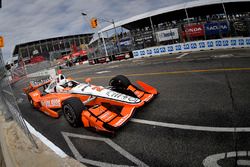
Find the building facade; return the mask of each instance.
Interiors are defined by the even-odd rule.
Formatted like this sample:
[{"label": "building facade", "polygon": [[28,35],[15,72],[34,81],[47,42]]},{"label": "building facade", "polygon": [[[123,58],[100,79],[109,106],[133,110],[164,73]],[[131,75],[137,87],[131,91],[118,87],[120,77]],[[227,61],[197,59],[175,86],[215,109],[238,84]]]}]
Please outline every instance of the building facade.
[{"label": "building facade", "polygon": [[[194,1],[167,7],[134,16],[130,18],[116,22],[115,25],[109,25],[98,32],[107,36],[105,39],[108,54],[111,59],[114,59],[116,55],[122,54],[127,52],[131,52],[134,50],[138,50],[157,46],[170,45],[195,41],[229,38],[234,37],[250,37],[250,8],[246,7],[250,5],[250,0],[214,0],[210,1],[206,0]],[[93,43],[90,47],[92,50],[91,59],[100,59],[105,56],[104,48],[100,39],[99,42]],[[115,35],[113,32],[119,32]],[[114,27],[116,27],[116,31],[114,31]]]},{"label": "building facade", "polygon": [[35,56],[41,56],[48,60],[50,59],[52,55],[63,56],[69,54],[73,50],[78,49],[76,50],[80,50],[84,49],[84,46],[88,44],[91,40],[93,36],[93,32],[88,34],[80,34],[76,35],[64,36],[46,39],[44,39],[16,45],[13,53],[13,57],[17,56],[23,60],[27,63]]}]

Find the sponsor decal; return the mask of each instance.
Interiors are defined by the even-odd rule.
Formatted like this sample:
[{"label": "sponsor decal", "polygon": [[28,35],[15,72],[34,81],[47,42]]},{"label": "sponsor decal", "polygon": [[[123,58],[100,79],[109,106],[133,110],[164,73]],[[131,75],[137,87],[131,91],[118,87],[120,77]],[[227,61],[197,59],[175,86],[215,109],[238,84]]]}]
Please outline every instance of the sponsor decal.
[{"label": "sponsor decal", "polygon": [[147,49],[147,54],[150,55],[152,54],[152,50],[150,48],[148,51]]},{"label": "sponsor decal", "polygon": [[139,56],[139,52],[138,51],[134,51],[136,52],[133,52],[134,57],[135,57]]},{"label": "sponsor decal", "polygon": [[46,83],[52,80],[49,78],[45,78],[47,79],[42,79],[38,81],[31,81],[30,83],[33,87],[41,85]]},{"label": "sponsor decal", "polygon": [[205,42],[199,42],[199,48],[205,48]]},{"label": "sponsor decal", "polygon": [[143,41],[148,41],[149,39],[149,41],[153,39],[153,36],[149,34],[146,34],[148,35],[143,37],[139,36],[141,37],[136,37],[135,36],[134,41],[139,44],[143,43]]},{"label": "sponsor decal", "polygon": [[184,49],[185,50],[186,50],[190,48],[189,44],[185,44],[183,45]]},{"label": "sponsor decal", "polygon": [[165,53],[166,51],[165,47],[161,47],[160,50],[161,53]]},{"label": "sponsor decal", "polygon": [[168,50],[169,52],[173,52],[174,49],[173,46],[168,46]]},{"label": "sponsor decal", "polygon": [[223,46],[229,46],[229,41],[227,40],[223,40]]},{"label": "sponsor decal", "polygon": [[113,98],[111,99],[116,99],[122,101],[127,101],[131,103],[135,103],[139,102],[139,99],[129,96],[123,94],[113,91],[109,90],[111,91],[109,91],[106,93],[108,97]]},{"label": "sponsor decal", "polygon": [[217,47],[222,46],[222,42],[219,40],[220,41],[215,41],[215,43]]},{"label": "sponsor decal", "polygon": [[132,44],[132,43],[131,39],[127,38],[128,39],[123,39],[120,41],[120,45],[123,46],[128,46]]},{"label": "sponsor decal", "polygon": [[195,43],[191,43],[191,49],[196,49],[197,48],[197,44]]},{"label": "sponsor decal", "polygon": [[47,107],[60,107],[60,100],[58,99],[51,99],[49,100],[41,101],[41,105]]},{"label": "sponsor decal", "polygon": [[155,54],[159,53],[159,48],[155,48],[154,51],[154,53],[157,53]]},{"label": "sponsor decal", "polygon": [[208,41],[207,44],[209,48],[213,47],[214,45],[213,41]]},{"label": "sponsor decal", "polygon": [[243,39],[239,39],[239,41],[238,39],[239,45],[244,45],[244,40]]},{"label": "sponsor decal", "polygon": [[245,23],[243,22],[234,22],[233,25],[234,29],[239,32],[243,32],[247,31],[247,27]]},{"label": "sponsor decal", "polygon": [[246,45],[250,45],[250,39],[246,39]]},{"label": "sponsor decal", "polygon": [[157,41],[158,40],[159,42],[166,41],[175,39],[179,39],[179,37],[178,28],[174,28],[176,29],[172,29],[156,32]]},{"label": "sponsor decal", "polygon": [[229,27],[227,23],[228,22],[211,22],[213,23],[208,23],[204,24],[206,35],[216,35],[221,33],[223,34],[228,33],[229,29]]},{"label": "sponsor decal", "polygon": [[236,46],[236,40],[231,40],[231,46]]},{"label": "sponsor decal", "polygon": [[141,57],[142,56],[145,55],[145,51],[143,50],[141,51],[140,52]]},{"label": "sponsor decal", "polygon": [[177,51],[183,50],[181,48],[181,45],[176,45],[175,48]]},{"label": "sponsor decal", "polygon": [[195,37],[204,36],[204,26],[201,24],[197,24],[199,25],[186,25],[184,28],[183,36]]}]

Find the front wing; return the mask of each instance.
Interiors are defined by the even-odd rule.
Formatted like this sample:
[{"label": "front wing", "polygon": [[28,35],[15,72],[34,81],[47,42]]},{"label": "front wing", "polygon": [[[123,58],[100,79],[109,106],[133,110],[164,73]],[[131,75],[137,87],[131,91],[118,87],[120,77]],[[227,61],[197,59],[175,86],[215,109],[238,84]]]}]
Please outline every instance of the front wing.
[{"label": "front wing", "polygon": [[101,105],[97,105],[82,112],[82,121],[85,127],[94,127],[97,131],[101,131],[112,132],[114,131],[125,124],[133,115],[135,108],[136,107],[130,106],[124,106],[121,111],[120,113],[116,113],[107,109],[107,108]]}]

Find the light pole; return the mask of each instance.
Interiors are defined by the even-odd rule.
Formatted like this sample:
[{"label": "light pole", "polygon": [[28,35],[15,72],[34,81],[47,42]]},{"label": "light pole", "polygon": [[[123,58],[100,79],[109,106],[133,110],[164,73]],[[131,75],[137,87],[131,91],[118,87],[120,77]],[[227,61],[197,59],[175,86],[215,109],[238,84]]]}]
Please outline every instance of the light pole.
[{"label": "light pole", "polygon": [[[112,18],[112,21],[102,18],[96,17],[98,19],[112,24],[115,31],[115,38],[118,45],[118,51],[120,54],[120,42],[118,37],[117,32],[116,26],[114,21]],[[102,31],[101,32],[102,34]]]},{"label": "light pole", "polygon": [[[108,54],[106,45],[103,33],[101,30],[101,36],[104,47],[106,58],[110,57],[109,56]],[[85,13],[81,13],[82,15],[87,17],[87,23],[89,23],[89,20],[91,19],[89,19],[87,14]],[[99,32],[98,35],[99,37]]]}]

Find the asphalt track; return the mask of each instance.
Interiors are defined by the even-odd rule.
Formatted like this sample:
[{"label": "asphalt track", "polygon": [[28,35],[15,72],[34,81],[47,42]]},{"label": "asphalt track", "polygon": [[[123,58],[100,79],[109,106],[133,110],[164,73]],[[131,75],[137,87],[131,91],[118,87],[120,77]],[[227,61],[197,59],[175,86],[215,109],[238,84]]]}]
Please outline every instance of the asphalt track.
[{"label": "asphalt track", "polygon": [[35,128],[69,155],[81,161],[85,164],[91,166],[108,166],[112,164],[132,166],[157,166],[197,167],[206,165],[211,166],[219,165],[224,166],[244,166],[250,165],[250,116],[249,112],[250,104],[250,60],[249,49],[242,49],[238,50],[226,50],[174,55],[130,60],[100,65],[90,66],[85,65],[66,70],[63,73],[79,81],[83,81],[86,77],[92,77],[92,83],[96,85],[107,85],[111,77],[120,74],[128,76],[132,81],[141,80],[156,87],[160,93],[152,102],[137,111],[132,120],[124,127],[119,130],[114,137],[110,138],[82,128],[74,128],[70,127],[64,118],[54,119],[47,116],[40,112],[33,109],[28,103],[26,97],[22,95],[21,88],[25,84],[25,80],[13,85],[16,95],[19,100],[19,106],[25,119]]}]

